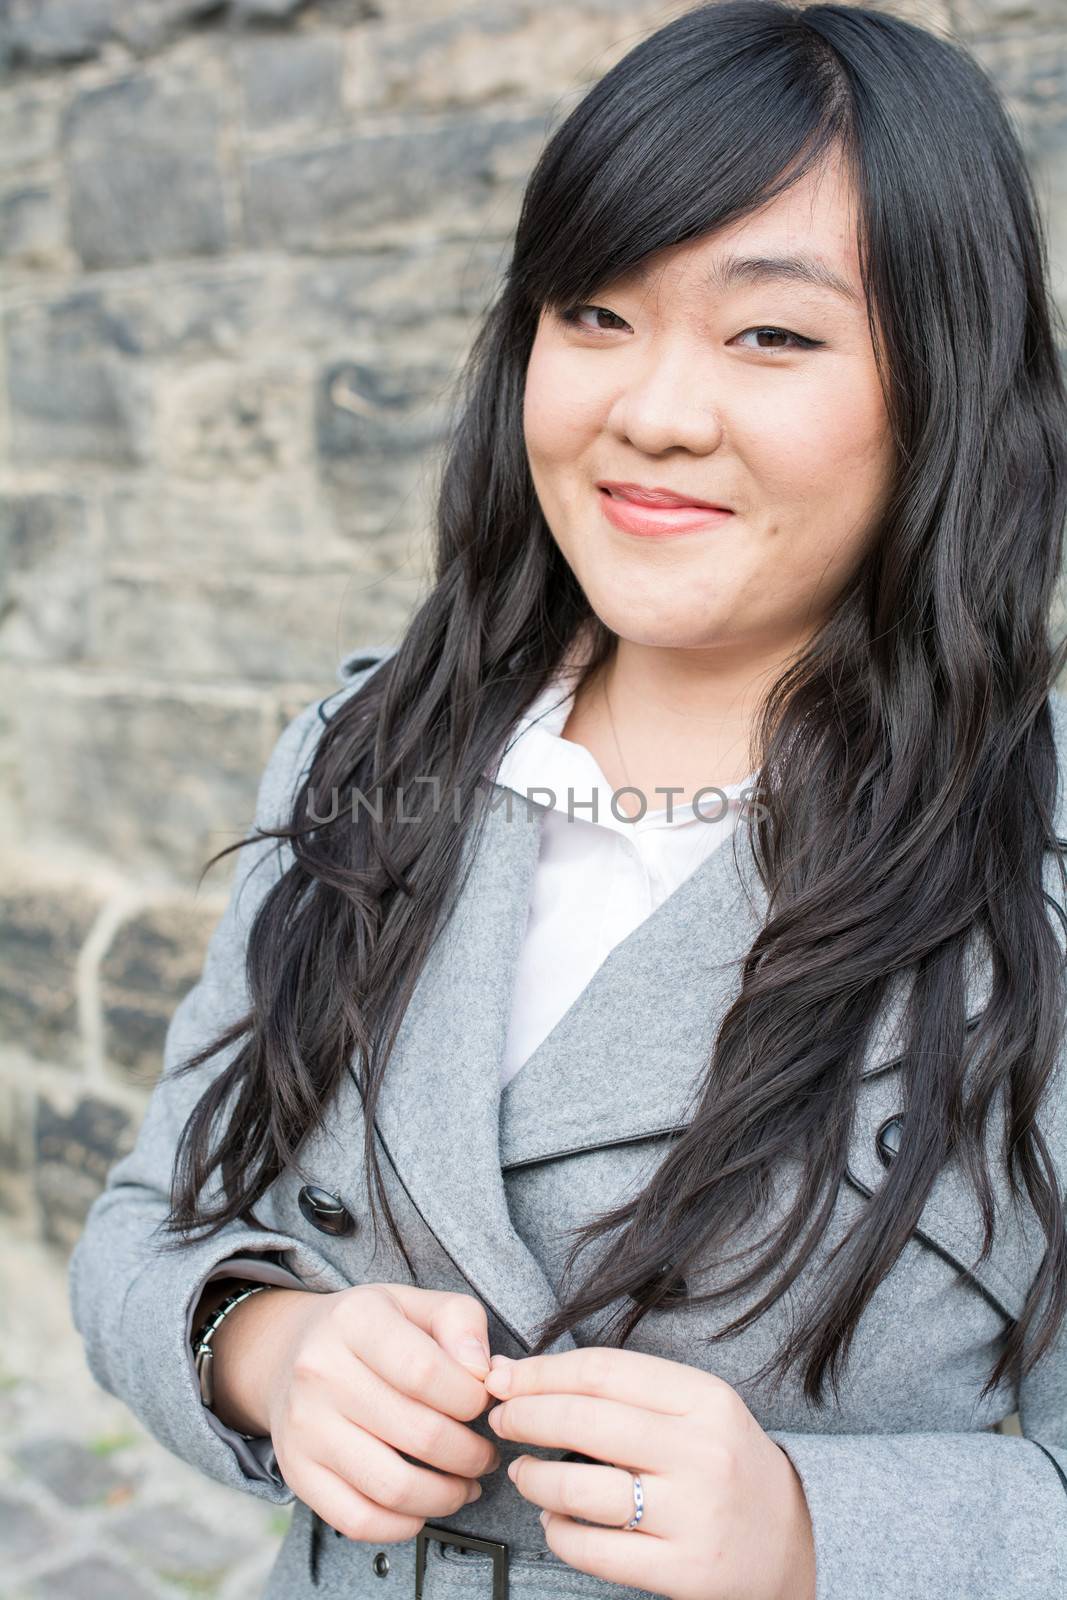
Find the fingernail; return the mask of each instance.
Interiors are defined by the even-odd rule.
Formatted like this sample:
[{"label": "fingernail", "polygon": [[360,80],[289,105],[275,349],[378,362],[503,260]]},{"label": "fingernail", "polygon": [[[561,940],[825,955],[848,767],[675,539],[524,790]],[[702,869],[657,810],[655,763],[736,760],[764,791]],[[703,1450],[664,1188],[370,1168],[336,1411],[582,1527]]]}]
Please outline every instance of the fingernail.
[{"label": "fingernail", "polygon": [[510,1391],[512,1374],[509,1368],[505,1366],[492,1368],[485,1381],[492,1380],[492,1392],[498,1394],[504,1394]]},{"label": "fingernail", "polygon": [[545,1526],[549,1514],[547,1510],[543,1510],[539,1515],[539,1520],[543,1526]]},{"label": "fingernail", "polygon": [[506,1356],[500,1353],[494,1353],[490,1360],[490,1365],[491,1369],[495,1370],[500,1366],[506,1364],[511,1364],[512,1358]]},{"label": "fingernail", "polygon": [[482,1493],[482,1486],[478,1483],[472,1483],[468,1492],[465,1503],[470,1503],[478,1499]]},{"label": "fingernail", "polygon": [[517,1459],[509,1463],[507,1470],[507,1474],[514,1483],[517,1475],[518,1463]]},{"label": "fingernail", "polygon": [[460,1341],[458,1347],[458,1355],[463,1362],[485,1367],[490,1367],[490,1357],[487,1345],[481,1340],[471,1336]]}]

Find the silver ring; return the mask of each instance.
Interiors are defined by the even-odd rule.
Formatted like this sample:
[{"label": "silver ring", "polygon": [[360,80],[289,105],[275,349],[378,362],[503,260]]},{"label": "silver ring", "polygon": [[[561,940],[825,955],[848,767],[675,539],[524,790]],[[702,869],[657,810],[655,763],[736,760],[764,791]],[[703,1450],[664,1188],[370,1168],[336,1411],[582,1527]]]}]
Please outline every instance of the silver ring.
[{"label": "silver ring", "polygon": [[631,1530],[636,1528],[643,1514],[643,1490],[640,1477],[635,1474],[631,1474],[634,1505],[634,1514],[626,1524],[622,1525],[624,1530]]}]

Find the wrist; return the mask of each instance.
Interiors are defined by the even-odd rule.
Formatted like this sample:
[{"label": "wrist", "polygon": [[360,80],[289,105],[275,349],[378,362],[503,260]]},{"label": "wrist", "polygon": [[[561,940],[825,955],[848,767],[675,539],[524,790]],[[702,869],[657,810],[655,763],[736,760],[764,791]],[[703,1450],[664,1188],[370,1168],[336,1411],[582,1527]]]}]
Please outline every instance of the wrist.
[{"label": "wrist", "polygon": [[212,1393],[211,1409],[223,1424],[251,1437],[264,1437],[270,1434],[269,1408],[277,1357],[289,1312],[307,1299],[310,1292],[277,1285],[265,1285],[232,1307],[215,1329],[211,1339]]}]

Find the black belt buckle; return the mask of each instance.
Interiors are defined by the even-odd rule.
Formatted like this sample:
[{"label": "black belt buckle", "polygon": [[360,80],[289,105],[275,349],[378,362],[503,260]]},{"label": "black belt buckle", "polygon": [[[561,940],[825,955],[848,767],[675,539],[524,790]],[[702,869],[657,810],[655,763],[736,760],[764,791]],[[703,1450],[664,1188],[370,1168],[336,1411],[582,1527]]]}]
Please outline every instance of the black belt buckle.
[{"label": "black belt buckle", "polygon": [[492,1556],[492,1600],[509,1600],[508,1547],[506,1543],[463,1533],[457,1530],[424,1523],[416,1537],[415,1600],[423,1600],[423,1588],[426,1560],[426,1544],[428,1539],[434,1539],[460,1547],[488,1553]]}]

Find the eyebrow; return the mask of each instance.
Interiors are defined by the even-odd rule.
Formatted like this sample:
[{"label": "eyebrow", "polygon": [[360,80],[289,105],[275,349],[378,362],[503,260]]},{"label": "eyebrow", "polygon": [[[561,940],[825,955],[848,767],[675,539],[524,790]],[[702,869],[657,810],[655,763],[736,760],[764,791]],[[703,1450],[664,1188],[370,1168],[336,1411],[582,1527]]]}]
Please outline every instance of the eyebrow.
[{"label": "eyebrow", "polygon": [[[718,259],[701,276],[701,283],[711,289],[723,292],[737,286],[770,283],[796,283],[829,291],[855,304],[861,304],[861,298],[854,287],[820,258],[804,254],[784,256],[760,256],[746,257],[730,255]],[[641,285],[645,284],[652,272],[648,264],[638,263],[628,275]]]}]

